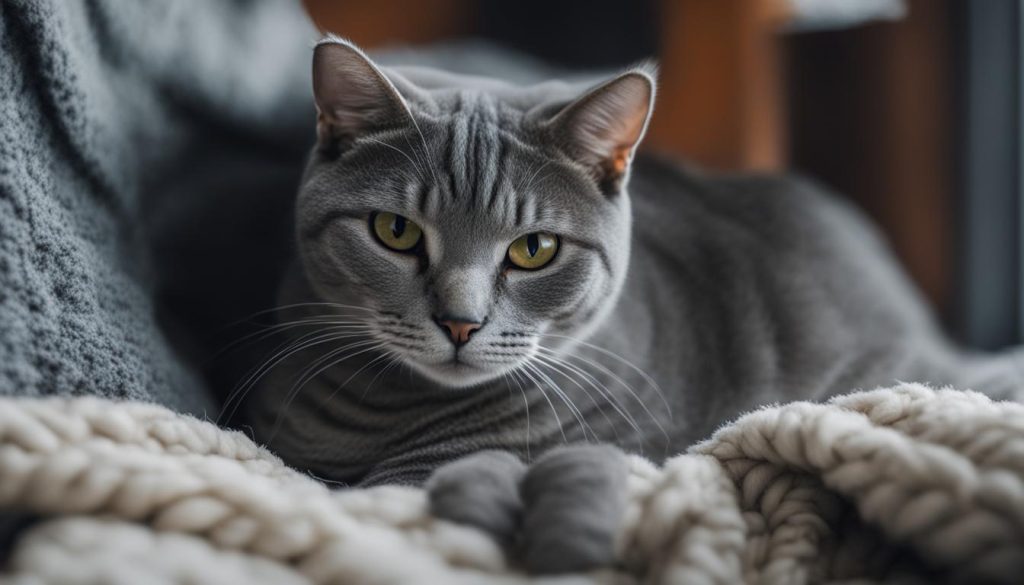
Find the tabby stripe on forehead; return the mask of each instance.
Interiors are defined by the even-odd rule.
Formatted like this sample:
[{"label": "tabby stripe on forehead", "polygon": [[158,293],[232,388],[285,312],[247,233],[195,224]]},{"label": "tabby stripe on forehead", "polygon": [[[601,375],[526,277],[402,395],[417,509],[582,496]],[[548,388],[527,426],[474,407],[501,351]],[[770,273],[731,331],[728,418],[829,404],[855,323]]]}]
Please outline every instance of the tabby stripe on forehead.
[{"label": "tabby stripe on forehead", "polygon": [[444,157],[447,167],[449,197],[452,201],[456,196],[455,174],[454,169],[456,168],[455,159],[455,129],[453,124],[446,134],[446,140],[444,146]]},{"label": "tabby stripe on forehead", "polygon": [[503,142],[500,138],[494,141],[494,146],[489,150],[491,154],[488,167],[491,171],[491,181],[490,190],[486,207],[487,211],[493,213],[495,204],[497,204],[503,175],[506,152]]},{"label": "tabby stripe on forehead", "polygon": [[472,139],[472,163],[473,167],[471,196],[474,202],[478,202],[484,186],[489,166],[488,162],[486,158],[488,144],[482,131],[481,115],[479,111],[473,116],[471,125],[466,128]]},{"label": "tabby stripe on forehead", "polygon": [[497,173],[496,145],[493,143],[486,120],[480,120],[474,129],[479,145],[479,160],[483,163],[480,167],[477,179],[476,194],[481,209],[490,209],[489,199]]},{"label": "tabby stripe on forehead", "polygon": [[458,144],[462,148],[457,150],[456,156],[460,162],[460,167],[462,171],[458,184],[460,198],[463,193],[470,193],[469,187],[472,179],[471,166],[475,163],[470,155],[471,141],[472,137],[468,131],[468,125],[471,119],[472,111],[469,116],[461,120],[456,127],[456,131]]},{"label": "tabby stripe on forehead", "polygon": [[471,121],[472,111],[469,118],[462,121],[457,128],[461,145],[464,149],[458,155],[461,160],[462,176],[459,184],[460,190],[460,197],[463,193],[472,194],[471,189],[474,173],[472,169],[475,164],[474,157],[470,154],[473,147],[473,137],[471,132],[469,132],[469,125]]}]

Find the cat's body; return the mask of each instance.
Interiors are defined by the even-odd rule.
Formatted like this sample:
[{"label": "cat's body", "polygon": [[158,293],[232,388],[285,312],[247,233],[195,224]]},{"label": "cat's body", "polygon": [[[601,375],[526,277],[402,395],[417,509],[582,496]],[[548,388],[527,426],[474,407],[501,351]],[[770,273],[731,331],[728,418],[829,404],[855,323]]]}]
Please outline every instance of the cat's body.
[{"label": "cat's body", "polygon": [[[286,393],[323,351],[302,352],[268,373],[255,409],[260,436],[293,464],[326,478],[349,483],[420,482],[441,464],[483,449],[506,449],[525,459],[564,442],[605,441],[656,459],[683,450],[741,412],[772,402],[821,399],[834,394],[910,380],[959,385],[983,382],[988,367],[994,395],[1004,395],[996,381],[1015,381],[1011,363],[993,369],[991,360],[976,364],[946,342],[921,298],[897,266],[881,238],[857,211],[808,182],[782,177],[705,175],[661,159],[639,159],[631,181],[634,220],[630,267],[621,295],[607,319],[565,361],[587,372],[566,378],[567,366],[541,367],[551,381],[521,375],[462,390],[441,387],[399,366],[380,374],[386,364],[376,351],[353,357],[311,379],[285,408]],[[285,285],[281,305],[323,301],[310,290],[302,270],[296,266]],[[577,418],[549,385],[558,386],[580,411]],[[321,306],[288,312],[294,319],[323,313]],[[344,381],[353,391],[338,391]],[[619,408],[601,396],[605,391]]]},{"label": "cat's body", "polygon": [[516,550],[530,571],[554,572],[592,568],[614,560],[614,536],[623,511],[626,461],[619,448],[657,459],[682,451],[734,416],[763,404],[828,396],[903,380],[976,388],[999,398],[1020,397],[1020,356],[970,356],[949,343],[880,238],[859,213],[812,184],[793,178],[707,175],[658,158],[633,161],[653,104],[654,84],[650,69],[634,69],[595,87],[556,82],[524,87],[423,69],[382,71],[350,43],[328,37],[314,53],[314,92],[319,112],[318,139],[301,184],[296,207],[296,258],[282,288],[278,324],[270,331],[286,338],[241,385],[246,417],[256,436],[290,464],[322,478],[352,485],[428,482],[431,505],[436,515],[477,526]]}]

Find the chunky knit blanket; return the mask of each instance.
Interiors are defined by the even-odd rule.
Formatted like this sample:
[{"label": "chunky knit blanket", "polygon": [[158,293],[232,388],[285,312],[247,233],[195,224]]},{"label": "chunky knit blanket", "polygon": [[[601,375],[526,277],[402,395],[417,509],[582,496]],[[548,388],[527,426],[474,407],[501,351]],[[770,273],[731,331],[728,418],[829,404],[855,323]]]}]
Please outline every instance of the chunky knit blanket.
[{"label": "chunky knit blanket", "polygon": [[[799,402],[755,411],[720,429],[713,437],[658,467],[638,456],[631,459],[628,508],[618,538],[618,564],[594,573],[536,579],[546,583],[721,583],[922,582],[1016,582],[1024,572],[1024,405],[992,401],[981,394],[911,385],[852,394],[821,404]],[[0,583],[71,584],[148,583],[253,583],[496,584],[533,582],[484,533],[431,518],[423,491],[411,488],[334,489],[287,467],[244,435],[155,405],[89,398],[0,400],[0,508],[41,515],[18,535]]]}]

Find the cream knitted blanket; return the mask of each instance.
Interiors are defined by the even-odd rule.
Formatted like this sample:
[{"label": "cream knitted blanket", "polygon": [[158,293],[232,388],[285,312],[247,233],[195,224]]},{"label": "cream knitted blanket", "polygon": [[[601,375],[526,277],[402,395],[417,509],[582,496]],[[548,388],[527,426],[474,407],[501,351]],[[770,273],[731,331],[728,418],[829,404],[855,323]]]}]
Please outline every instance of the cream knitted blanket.
[{"label": "cream knitted blanket", "polygon": [[375,584],[522,583],[648,583],[989,582],[1017,582],[1024,577],[1024,405],[992,401],[978,394],[908,385],[839,397],[826,404],[795,403],[758,410],[721,429],[707,441],[657,467],[637,456],[631,460],[629,505],[618,540],[619,564],[598,573],[532,580],[509,564],[496,544],[480,532],[430,518],[422,490],[392,487],[332,491],[312,478],[294,471],[241,434],[152,405],[89,399],[0,399],[0,509],[36,512],[45,518],[20,534],[0,577],[0,583],[71,584],[371,583]]}]

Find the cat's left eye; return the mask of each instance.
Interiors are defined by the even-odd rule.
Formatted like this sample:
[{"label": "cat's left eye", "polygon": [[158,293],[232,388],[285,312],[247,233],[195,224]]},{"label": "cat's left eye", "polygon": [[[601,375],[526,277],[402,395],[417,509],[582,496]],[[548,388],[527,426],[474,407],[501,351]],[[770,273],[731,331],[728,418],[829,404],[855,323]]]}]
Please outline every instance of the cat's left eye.
[{"label": "cat's left eye", "polygon": [[509,246],[507,255],[510,263],[519,268],[527,270],[535,270],[543,267],[552,261],[559,247],[558,237],[547,233],[531,233],[517,239]]},{"label": "cat's left eye", "polygon": [[386,247],[395,251],[406,252],[410,251],[418,244],[422,237],[422,230],[417,224],[400,215],[388,212],[377,212],[372,215],[370,221],[372,229],[377,239]]}]

